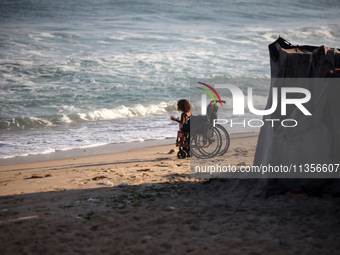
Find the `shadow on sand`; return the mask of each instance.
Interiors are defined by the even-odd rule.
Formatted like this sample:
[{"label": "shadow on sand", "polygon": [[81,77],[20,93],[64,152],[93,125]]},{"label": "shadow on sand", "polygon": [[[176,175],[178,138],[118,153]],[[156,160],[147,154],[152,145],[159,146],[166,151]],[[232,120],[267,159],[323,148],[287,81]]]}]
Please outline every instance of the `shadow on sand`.
[{"label": "shadow on sand", "polygon": [[182,175],[169,175],[171,181],[165,183],[136,185],[132,186],[69,190],[7,196],[0,197],[0,231],[2,240],[0,246],[1,254],[187,254],[318,254],[334,254],[339,250],[340,214],[338,198],[327,195],[320,197],[309,197],[305,195],[288,195],[274,196],[264,200],[260,195],[263,185],[255,180],[232,180],[226,179],[195,182],[181,181]]}]

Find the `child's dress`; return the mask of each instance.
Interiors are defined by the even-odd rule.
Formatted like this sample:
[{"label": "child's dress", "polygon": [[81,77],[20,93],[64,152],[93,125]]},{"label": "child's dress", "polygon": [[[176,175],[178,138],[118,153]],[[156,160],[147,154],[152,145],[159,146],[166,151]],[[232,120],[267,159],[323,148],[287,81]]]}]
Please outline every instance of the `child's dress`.
[{"label": "child's dress", "polygon": [[[189,132],[189,130],[182,131],[182,129],[183,125],[187,123],[191,116],[187,116],[189,115],[186,113],[185,114],[187,117],[186,121],[182,124],[179,124],[179,131],[184,132]],[[179,138],[181,138],[182,134],[179,134]],[[186,129],[188,129],[187,127]]]}]

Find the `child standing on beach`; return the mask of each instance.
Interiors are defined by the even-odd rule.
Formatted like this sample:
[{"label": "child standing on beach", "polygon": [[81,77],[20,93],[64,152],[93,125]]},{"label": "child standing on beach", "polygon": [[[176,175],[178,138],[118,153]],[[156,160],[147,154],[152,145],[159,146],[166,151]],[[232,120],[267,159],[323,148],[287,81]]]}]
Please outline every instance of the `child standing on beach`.
[{"label": "child standing on beach", "polygon": [[177,102],[177,110],[182,112],[181,117],[180,119],[174,117],[170,117],[170,119],[179,123],[179,131],[181,131],[182,125],[188,120],[191,115],[191,106],[189,101],[185,99],[182,99]]}]

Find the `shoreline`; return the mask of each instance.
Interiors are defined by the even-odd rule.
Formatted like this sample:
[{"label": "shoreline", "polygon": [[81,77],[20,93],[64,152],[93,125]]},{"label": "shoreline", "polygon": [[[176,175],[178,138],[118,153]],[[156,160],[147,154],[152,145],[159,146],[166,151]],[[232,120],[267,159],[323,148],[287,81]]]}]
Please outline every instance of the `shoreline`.
[{"label": "shoreline", "polygon": [[[94,146],[75,148],[54,151],[54,152],[32,154],[26,155],[6,157],[7,158],[0,158],[0,166],[4,166],[8,165],[29,163],[54,160],[88,156],[125,152],[131,150],[158,146],[169,145],[175,144],[175,136],[174,138],[154,139],[150,140],[113,143]],[[241,133],[234,133],[230,134],[230,138],[246,134],[257,134],[260,132],[243,132]]]},{"label": "shoreline", "polygon": [[28,155],[20,156],[16,156],[5,158],[0,158],[0,166],[10,165],[14,164],[31,163],[35,162],[46,161],[79,157],[91,156],[105,154],[118,153],[127,151],[133,149],[137,149],[151,147],[166,145],[175,144],[175,138],[167,138],[163,139],[157,139],[153,140],[137,141],[117,143],[113,143],[95,146],[91,147],[75,148],[62,150],[58,150],[53,152],[45,153],[40,153]]}]

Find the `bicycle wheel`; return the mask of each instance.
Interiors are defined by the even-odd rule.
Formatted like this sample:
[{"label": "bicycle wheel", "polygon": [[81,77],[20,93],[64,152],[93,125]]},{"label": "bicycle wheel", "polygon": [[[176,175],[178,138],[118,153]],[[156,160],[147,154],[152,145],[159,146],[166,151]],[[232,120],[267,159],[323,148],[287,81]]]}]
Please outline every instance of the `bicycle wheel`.
[{"label": "bicycle wheel", "polygon": [[195,157],[204,159],[205,158],[210,158],[216,156],[219,152],[221,148],[221,137],[220,133],[217,128],[212,127],[214,126],[208,125],[202,125],[194,130],[190,135],[191,136],[190,143],[190,148],[191,152]]}]

